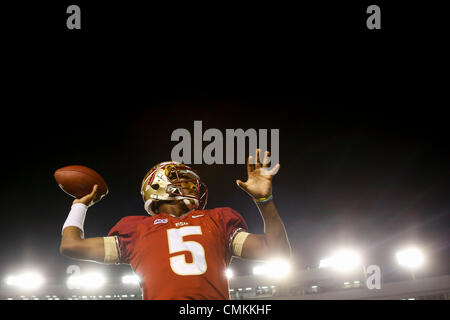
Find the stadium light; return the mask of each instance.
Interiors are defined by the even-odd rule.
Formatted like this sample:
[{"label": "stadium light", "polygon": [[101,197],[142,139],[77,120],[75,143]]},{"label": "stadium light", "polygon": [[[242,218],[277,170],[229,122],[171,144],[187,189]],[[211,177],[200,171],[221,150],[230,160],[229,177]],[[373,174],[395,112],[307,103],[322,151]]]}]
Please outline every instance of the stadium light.
[{"label": "stadium light", "polygon": [[126,275],[122,277],[122,283],[125,284],[132,284],[139,285],[140,283],[140,277],[134,274],[129,274],[131,275]]},{"label": "stadium light", "polygon": [[24,273],[17,275],[11,275],[6,278],[6,283],[8,286],[12,286],[27,290],[30,289],[35,289],[39,287],[44,283],[44,279],[39,273],[35,272],[24,272]]},{"label": "stadium light", "polygon": [[277,259],[275,260],[269,261],[266,263],[262,265],[256,266],[253,268],[253,274],[256,275],[262,275],[279,278],[287,276],[290,272],[291,270],[291,266],[289,262],[289,261],[282,259]]},{"label": "stadium light", "polygon": [[319,264],[319,268],[326,268],[330,267],[337,270],[341,272],[346,272],[354,270],[357,267],[361,265],[361,258],[359,254],[355,251],[347,249],[343,249],[335,252],[331,257],[320,260]]},{"label": "stadium light", "polygon": [[260,266],[255,266],[253,269],[253,274],[256,275],[263,275],[268,273],[267,268],[265,265],[258,265]]},{"label": "stadium light", "polygon": [[424,257],[422,252],[418,248],[410,247],[412,248],[408,248],[398,251],[396,254],[397,262],[401,265],[407,268],[410,272],[413,280],[417,279],[416,278],[415,271],[419,268],[424,264]]},{"label": "stadium light", "polygon": [[401,265],[406,267],[410,269],[416,269],[423,265],[424,260],[422,252],[419,249],[415,248],[407,248],[396,253],[397,262]]},{"label": "stadium light", "polygon": [[324,258],[326,259],[321,259],[319,263],[319,268],[326,268],[330,267],[332,262],[330,258]]},{"label": "stadium light", "polygon": [[82,288],[89,289],[95,289],[99,288],[104,285],[104,284],[106,280],[104,276],[102,274],[94,272],[90,272],[92,273],[87,273],[83,275],[74,275],[70,276],[67,280],[67,287],[70,289],[78,289]]},{"label": "stadium light", "polygon": [[233,271],[229,268],[227,268],[225,274],[228,279],[229,279],[233,277]]}]

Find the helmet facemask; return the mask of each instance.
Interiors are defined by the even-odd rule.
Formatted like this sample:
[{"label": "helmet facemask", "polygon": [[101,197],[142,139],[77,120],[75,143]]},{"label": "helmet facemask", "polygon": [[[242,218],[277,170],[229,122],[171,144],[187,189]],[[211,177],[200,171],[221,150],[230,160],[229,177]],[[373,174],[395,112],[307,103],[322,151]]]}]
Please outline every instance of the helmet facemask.
[{"label": "helmet facemask", "polygon": [[182,200],[190,212],[196,209],[204,209],[206,205],[208,196],[208,190],[206,184],[201,181],[196,171],[185,165],[175,162],[164,162],[154,167],[145,177],[142,185],[141,192],[145,205],[146,211],[151,215],[157,214],[155,206],[159,201],[163,201]]}]

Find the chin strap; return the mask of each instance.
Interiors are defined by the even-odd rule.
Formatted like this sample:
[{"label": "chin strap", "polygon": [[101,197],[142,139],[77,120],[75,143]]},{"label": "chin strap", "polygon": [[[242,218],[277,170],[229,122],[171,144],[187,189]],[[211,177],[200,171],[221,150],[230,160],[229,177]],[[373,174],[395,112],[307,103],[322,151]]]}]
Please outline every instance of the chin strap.
[{"label": "chin strap", "polygon": [[152,199],[147,200],[144,204],[144,207],[148,214],[151,215],[155,215],[155,214],[151,209],[150,211],[151,202],[152,204]]},{"label": "chin strap", "polygon": [[[179,196],[174,199],[176,200],[183,200],[184,203],[188,209],[190,211],[194,210],[198,208],[200,203],[199,202],[197,199],[186,198]],[[154,210],[151,210],[152,199],[148,199],[144,204],[144,207],[148,214],[153,215],[158,214],[155,212],[152,211]]]},{"label": "chin strap", "polygon": [[[181,198],[176,200],[183,200],[184,203],[188,209],[190,211],[194,210],[198,208],[200,203],[199,202],[197,199],[193,199],[189,198],[189,199],[179,197]],[[145,202],[144,207],[148,214],[153,215],[157,214],[157,213],[150,209],[152,201],[151,199],[150,199]]]}]

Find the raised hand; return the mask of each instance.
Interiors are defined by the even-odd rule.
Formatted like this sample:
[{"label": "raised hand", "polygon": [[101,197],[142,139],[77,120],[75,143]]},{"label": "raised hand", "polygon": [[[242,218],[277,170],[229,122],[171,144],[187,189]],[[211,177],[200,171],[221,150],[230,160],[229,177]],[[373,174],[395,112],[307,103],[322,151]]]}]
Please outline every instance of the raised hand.
[{"label": "raised hand", "polygon": [[73,204],[78,203],[82,203],[89,207],[96,203],[102,199],[104,195],[99,195],[98,190],[98,186],[99,185],[95,184],[91,193],[79,199],[75,199],[73,202]]},{"label": "raised hand", "polygon": [[252,156],[249,156],[247,166],[248,178],[246,182],[242,182],[241,180],[236,180],[237,185],[251,196],[256,199],[265,198],[269,197],[272,193],[272,181],[273,177],[278,171],[280,167],[280,164],[276,164],[271,170],[268,170],[269,157],[269,153],[270,152],[266,151],[262,165],[260,159],[260,149],[256,149],[256,163],[254,163]]}]

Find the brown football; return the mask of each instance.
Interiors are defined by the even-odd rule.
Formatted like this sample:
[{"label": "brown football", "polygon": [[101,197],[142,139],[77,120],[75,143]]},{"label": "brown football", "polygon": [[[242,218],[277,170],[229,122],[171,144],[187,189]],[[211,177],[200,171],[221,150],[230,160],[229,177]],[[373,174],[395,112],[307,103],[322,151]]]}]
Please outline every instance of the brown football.
[{"label": "brown football", "polygon": [[98,190],[100,195],[106,195],[108,192],[108,187],[106,183],[102,177],[95,171],[85,166],[79,165],[71,165],[59,169],[54,172],[54,177],[60,188],[65,192],[71,196],[76,198],[80,198],[92,192],[92,190],[95,184],[99,185],[98,186]]}]

